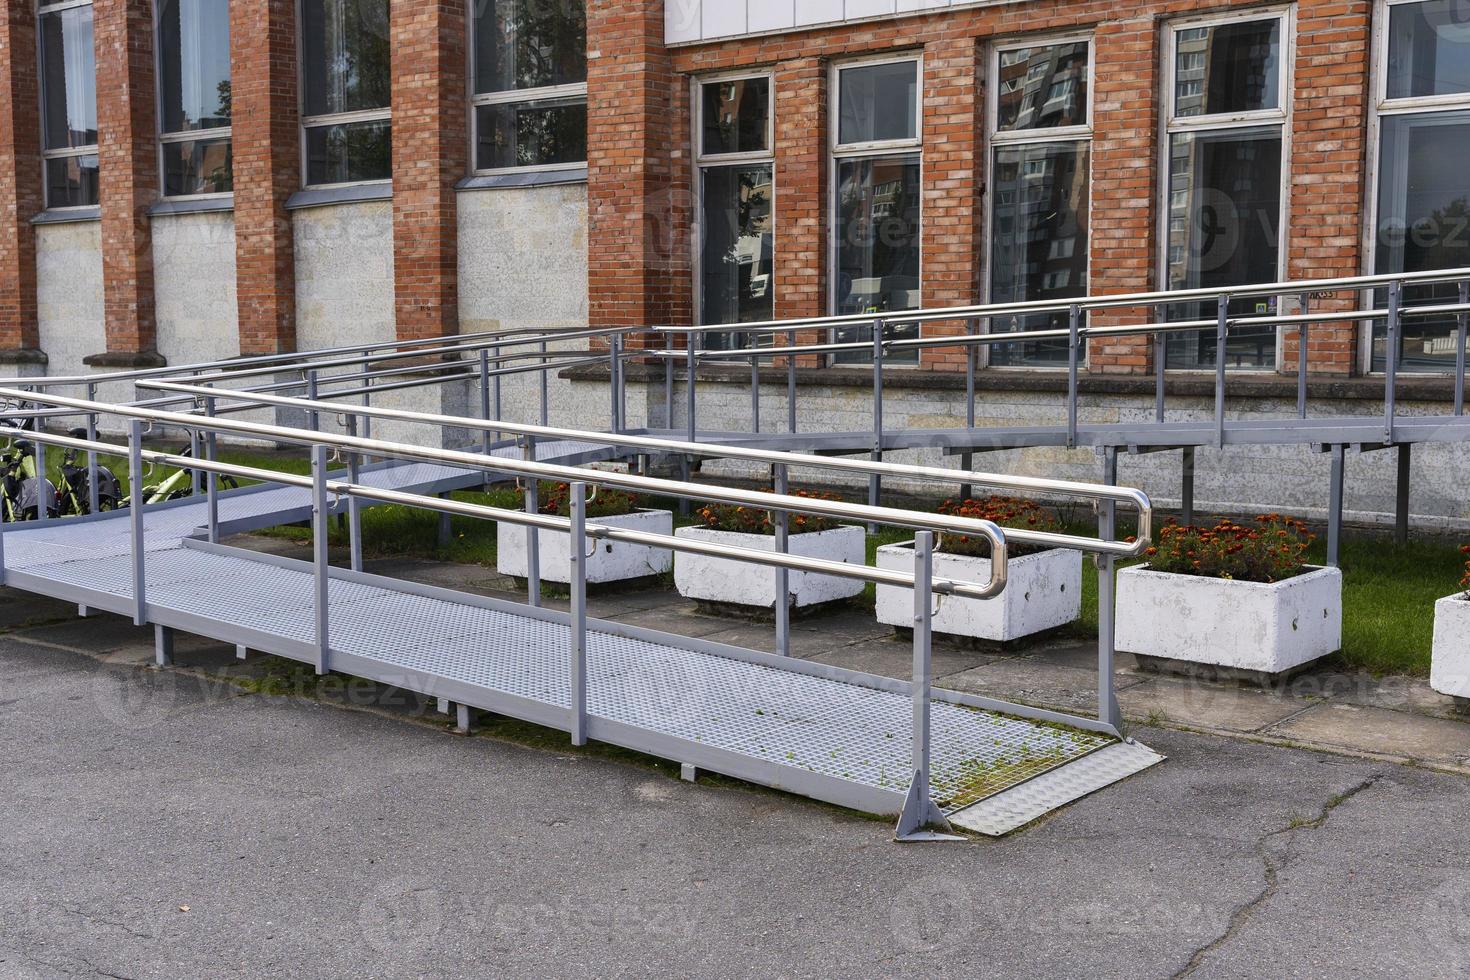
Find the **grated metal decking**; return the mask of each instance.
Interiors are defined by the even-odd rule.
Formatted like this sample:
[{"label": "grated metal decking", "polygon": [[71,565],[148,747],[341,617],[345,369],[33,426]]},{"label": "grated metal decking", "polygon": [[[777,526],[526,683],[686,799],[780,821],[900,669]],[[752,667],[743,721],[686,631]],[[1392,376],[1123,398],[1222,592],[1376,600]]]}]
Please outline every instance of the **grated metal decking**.
[{"label": "grated metal decking", "polygon": [[[898,813],[909,784],[912,707],[907,683],[608,622],[590,621],[587,647],[588,736],[871,813]],[[333,568],[329,585],[329,663],[334,670],[554,727],[566,728],[570,711],[570,625],[566,614]],[[207,514],[198,497],[149,508],[145,515],[147,621],[311,663],[317,662],[312,565],[209,543],[197,533]],[[1111,736],[1041,724],[981,709],[966,695],[936,690],[932,705],[931,789],[946,814],[958,811],[1117,744]],[[3,532],[6,584],[126,615],[134,611],[127,511],[77,520],[10,527]],[[302,519],[310,514],[310,495],[304,489],[253,487],[219,496],[220,528],[227,534]],[[362,483],[432,494],[481,482],[482,474],[441,465],[400,463],[363,470]],[[548,444],[537,451],[542,458],[579,454],[585,447]],[[962,825],[993,833],[977,808]]]}]

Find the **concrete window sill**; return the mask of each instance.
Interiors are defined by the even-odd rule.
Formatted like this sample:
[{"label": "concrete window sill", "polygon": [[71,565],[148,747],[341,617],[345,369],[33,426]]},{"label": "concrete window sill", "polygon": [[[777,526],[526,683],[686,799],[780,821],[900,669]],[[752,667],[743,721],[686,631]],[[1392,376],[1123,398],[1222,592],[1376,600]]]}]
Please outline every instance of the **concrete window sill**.
[{"label": "concrete window sill", "polygon": [[348,203],[391,200],[393,195],[392,181],[316,188],[298,191],[291,195],[285,206],[287,210],[294,210]]},{"label": "concrete window sill", "polygon": [[472,176],[460,180],[455,186],[459,191],[503,189],[585,183],[589,180],[586,166],[572,169],[544,170],[529,169],[523,172]]},{"label": "concrete window sill", "polygon": [[42,211],[31,219],[32,225],[74,223],[100,221],[100,206],[95,206],[87,207],[58,209]]}]

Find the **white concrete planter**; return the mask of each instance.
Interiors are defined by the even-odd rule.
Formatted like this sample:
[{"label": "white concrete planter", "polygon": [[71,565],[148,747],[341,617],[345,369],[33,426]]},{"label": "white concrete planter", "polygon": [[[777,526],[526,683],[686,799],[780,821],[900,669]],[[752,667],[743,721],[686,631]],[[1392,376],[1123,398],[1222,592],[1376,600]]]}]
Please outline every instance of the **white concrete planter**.
[{"label": "white concrete planter", "polygon": [[[607,583],[648,577],[668,571],[672,563],[672,554],[669,550],[629,543],[599,540],[587,560],[587,580],[589,584]],[[570,583],[570,533],[539,529],[538,534],[540,576],[545,582]],[[497,568],[500,574],[525,578],[528,572],[526,527],[505,522],[497,524]],[[673,534],[673,517],[669,510],[640,510],[623,515],[589,518],[587,523],[666,535]]]},{"label": "white concrete planter", "polygon": [[[1081,613],[1082,561],[1081,552],[1054,549],[1010,560],[1008,586],[997,598],[985,600],[945,596],[936,598],[937,610],[931,623],[937,633],[1006,643],[1073,622]],[[981,584],[990,581],[990,558],[936,552],[933,557],[933,576]],[[879,584],[876,589],[877,620],[884,625],[911,628],[913,624],[913,590]],[[911,572],[914,566],[913,543],[909,542],[879,547],[875,562],[880,569]]]},{"label": "white concrete planter", "polygon": [[1286,672],[1341,649],[1341,571],[1335,568],[1312,568],[1301,575],[1275,583],[1260,583],[1158,572],[1146,566],[1134,566],[1117,574],[1117,649],[1150,657],[1265,674]]},{"label": "white concrete planter", "polygon": [[[681,552],[676,555],[674,572],[676,589],[685,598],[727,604],[774,609],[776,604],[775,567]],[[860,526],[842,526],[828,530],[789,535],[788,550],[790,554],[860,565],[865,563],[866,531]],[[788,580],[791,606],[798,608],[849,598],[863,592],[862,580],[790,570]],[[754,550],[775,551],[775,536],[726,531],[699,526],[677,529],[676,536]]]},{"label": "white concrete planter", "polygon": [[1470,699],[1470,600],[1466,600],[1461,593],[1438,600],[1435,607],[1431,676],[1431,686],[1438,692],[1458,698]]}]

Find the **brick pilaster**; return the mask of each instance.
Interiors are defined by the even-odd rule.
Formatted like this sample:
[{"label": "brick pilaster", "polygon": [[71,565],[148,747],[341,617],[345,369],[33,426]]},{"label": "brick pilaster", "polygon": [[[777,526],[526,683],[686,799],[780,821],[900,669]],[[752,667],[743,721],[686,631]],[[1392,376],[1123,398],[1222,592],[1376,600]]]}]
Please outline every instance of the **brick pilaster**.
[{"label": "brick pilaster", "polygon": [[458,315],[456,182],[467,173],[466,60],[465,36],[466,10],[463,0],[391,0],[393,151],[393,222],[396,325],[400,340],[455,334],[459,331]]},{"label": "brick pilaster", "polygon": [[12,362],[21,358],[39,359],[35,238],[30,220],[43,206],[37,76],[36,22],[32,0],[5,0],[4,17],[0,19],[0,361]]},{"label": "brick pilaster", "polygon": [[692,320],[692,281],[689,250],[691,229],[688,87],[673,70],[663,41],[664,17],[662,0],[588,0],[589,182],[588,219],[589,315],[592,326],[684,324]]},{"label": "brick pilaster", "polygon": [[[1291,128],[1289,223],[1285,231],[1289,279],[1329,278],[1358,275],[1361,270],[1361,230],[1364,219],[1364,187],[1371,4],[1365,0],[1305,0],[1297,6],[1297,40]],[[1313,324],[1308,351],[1308,373],[1351,375],[1357,361],[1354,322]],[[1354,295],[1342,293],[1311,301],[1317,311],[1354,309],[1358,302]],[[1294,374],[1298,353],[1295,330],[1287,333],[1281,369]]]},{"label": "brick pilaster", "polygon": [[294,0],[230,0],[232,50],[231,61],[237,301],[241,354],[287,352],[295,349],[295,279],[292,228],[285,201],[301,186],[295,10]]},{"label": "brick pilaster", "polygon": [[164,363],[156,350],[152,244],[148,209],[157,199],[159,186],[152,6],[151,0],[96,0],[94,7],[97,78],[101,222],[104,287],[104,321],[108,351],[85,358],[87,363],[102,366],[139,366]]},{"label": "brick pilaster", "polygon": [[[1142,292],[1154,288],[1156,261],[1155,215],[1158,204],[1158,30],[1154,17],[1139,16],[1098,25],[1095,37],[1094,135],[1091,154],[1092,192],[1090,227],[1090,295]],[[1143,373],[1151,368],[1151,343],[1147,337],[1119,337],[1089,343],[1089,371],[1104,373]],[[1127,309],[1092,315],[1093,325],[1139,321],[1152,315],[1149,311]]]}]

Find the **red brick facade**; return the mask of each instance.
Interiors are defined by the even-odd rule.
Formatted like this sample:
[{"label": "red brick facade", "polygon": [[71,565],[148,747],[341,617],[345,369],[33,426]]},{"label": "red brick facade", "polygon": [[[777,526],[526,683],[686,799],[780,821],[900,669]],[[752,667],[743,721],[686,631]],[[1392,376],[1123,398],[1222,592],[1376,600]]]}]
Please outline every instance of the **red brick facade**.
[{"label": "red brick facade", "polygon": [[234,202],[238,322],[242,354],[272,353],[295,350],[295,278],[292,228],[285,202],[301,186],[295,0],[231,0]]},{"label": "red brick facade", "polygon": [[5,0],[3,17],[0,21],[0,361],[13,360],[18,352],[38,349],[36,254],[31,219],[43,206],[37,78],[36,22],[32,0]]}]

